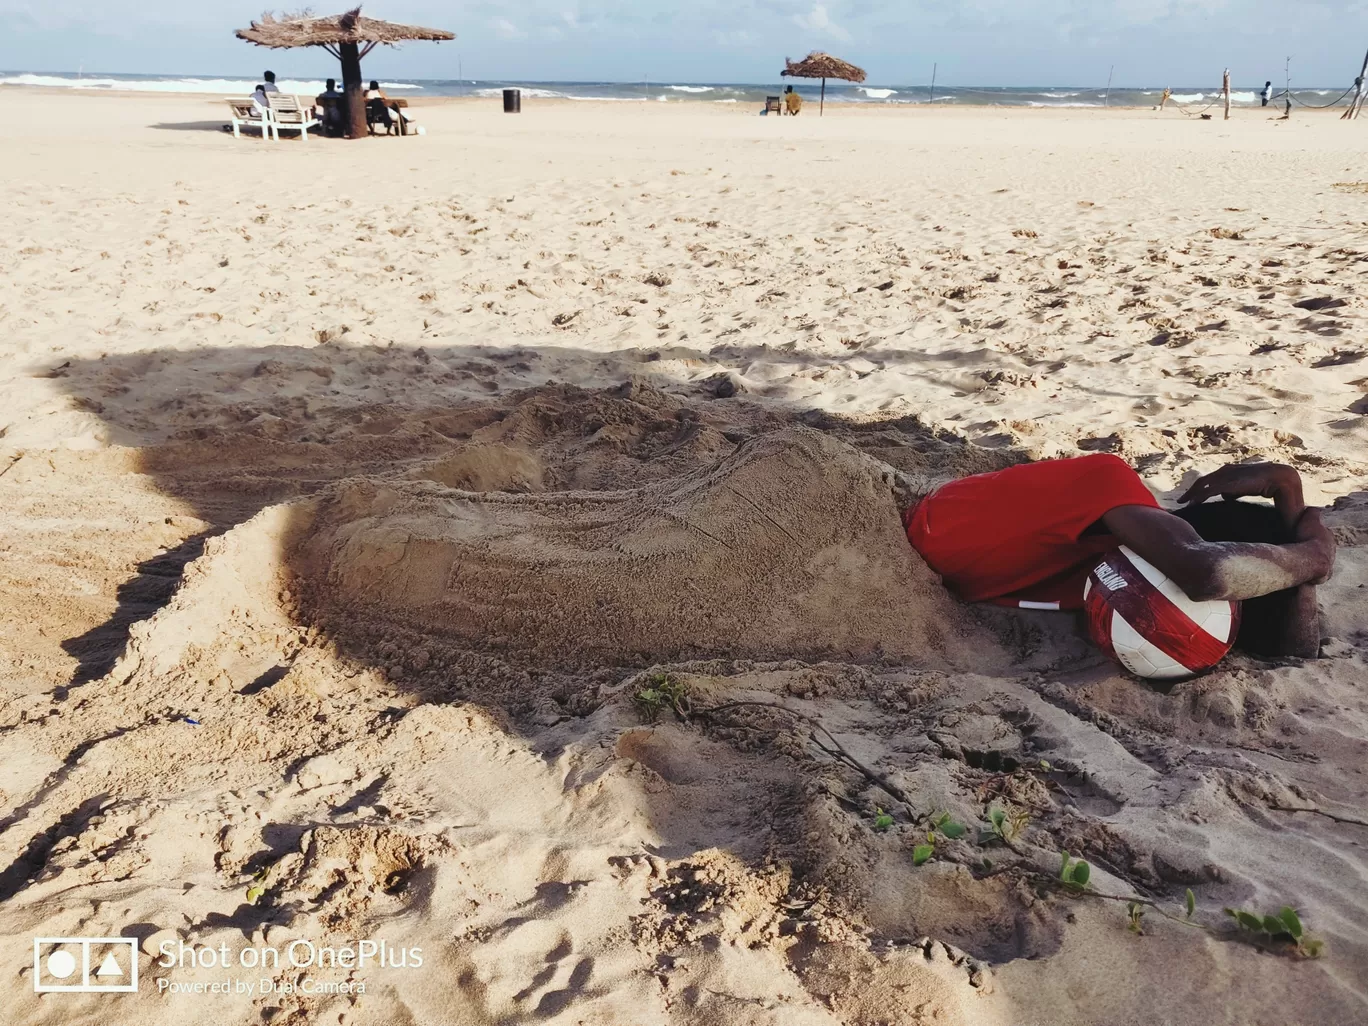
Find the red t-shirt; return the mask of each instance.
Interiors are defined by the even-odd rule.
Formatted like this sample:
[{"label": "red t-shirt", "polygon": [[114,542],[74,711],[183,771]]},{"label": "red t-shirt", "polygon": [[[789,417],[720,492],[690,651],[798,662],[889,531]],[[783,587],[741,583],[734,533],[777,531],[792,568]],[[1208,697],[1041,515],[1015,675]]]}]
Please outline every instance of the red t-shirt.
[{"label": "red t-shirt", "polygon": [[1097,556],[1119,544],[1098,522],[1106,512],[1123,505],[1159,506],[1136,472],[1114,455],[1100,454],[1026,464],[950,482],[928,496],[906,514],[907,535],[913,546],[953,592],[966,601],[994,601],[1008,606],[1071,609],[1082,607],[1084,581]]}]

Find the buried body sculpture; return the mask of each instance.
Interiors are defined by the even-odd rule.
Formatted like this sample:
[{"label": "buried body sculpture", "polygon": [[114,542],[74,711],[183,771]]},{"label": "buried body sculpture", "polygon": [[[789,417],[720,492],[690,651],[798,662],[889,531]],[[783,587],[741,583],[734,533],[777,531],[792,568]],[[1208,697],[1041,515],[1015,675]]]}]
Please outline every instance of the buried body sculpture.
[{"label": "buried body sculpture", "polygon": [[[1085,581],[1103,554],[1124,545],[1195,600],[1245,600],[1239,643],[1264,654],[1316,655],[1319,639],[1315,589],[1331,571],[1335,543],[1316,510],[1304,506],[1296,472],[1275,464],[1227,467],[1196,482],[1183,497],[1189,508],[1164,512],[1132,468],[1110,454],[1041,462],[955,479],[933,488],[834,438],[799,427],[764,433],[733,448],[720,438],[711,458],[685,474],[623,491],[516,494],[482,490],[482,501],[450,501],[423,483],[343,484],[316,506],[293,561],[324,624],[352,633],[383,620],[425,639],[479,645],[543,665],[708,658],[883,660],[995,672],[1011,664],[1011,656],[951,595],[966,601],[1052,609],[1082,609]],[[1274,506],[1237,501],[1242,495],[1272,498]],[[534,594],[518,582],[538,580]]]}]

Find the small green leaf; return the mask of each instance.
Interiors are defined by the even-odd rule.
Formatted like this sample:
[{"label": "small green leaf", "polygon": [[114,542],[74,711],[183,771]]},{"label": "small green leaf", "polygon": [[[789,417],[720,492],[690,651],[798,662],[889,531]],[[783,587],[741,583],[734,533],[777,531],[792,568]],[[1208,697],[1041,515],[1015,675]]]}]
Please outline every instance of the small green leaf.
[{"label": "small green leaf", "polygon": [[982,860],[982,866],[985,871],[991,871],[993,867],[993,864],[991,859],[985,856]]},{"label": "small green leaf", "polygon": [[1301,942],[1298,946],[1299,951],[1306,957],[1314,959],[1320,957],[1324,949],[1324,941],[1317,938],[1308,938]]},{"label": "small green leaf", "polygon": [[1286,932],[1285,926],[1280,918],[1275,915],[1267,915],[1262,917],[1263,930],[1272,936],[1277,936]]},{"label": "small green leaf", "polygon": [[940,828],[943,835],[950,839],[955,839],[963,836],[966,832],[966,826],[957,822],[952,820],[942,824]]},{"label": "small green leaf", "polygon": [[1194,913],[1196,905],[1194,892],[1188,887],[1185,896],[1186,917],[1190,918]]},{"label": "small green leaf", "polygon": [[1069,878],[1069,869],[1071,858],[1070,853],[1066,850],[1061,852],[1062,862],[1061,861],[1060,879],[1067,881]]},{"label": "small green leaf", "polygon": [[881,809],[877,809],[877,814],[873,825],[875,830],[880,832],[885,831],[894,825],[894,818]]},{"label": "small green leaf", "polygon": [[1039,762],[1039,768],[1045,772],[1050,772],[1052,769],[1051,763],[1047,760],[1041,759]]},{"label": "small green leaf", "polygon": [[246,891],[246,899],[248,903],[253,904],[265,893],[265,888],[260,886],[253,886]]},{"label": "small green leaf", "polygon": [[1233,913],[1238,923],[1243,927],[1254,932],[1264,932],[1264,926],[1263,921],[1259,916],[1244,910],[1235,910]]},{"label": "small green leaf", "polygon": [[1300,940],[1303,935],[1303,928],[1295,910],[1286,906],[1281,909],[1279,916],[1284,931],[1295,939]]},{"label": "small green leaf", "polygon": [[1090,877],[1090,866],[1088,862],[1080,860],[1073,866],[1071,874],[1071,879],[1074,884],[1080,887],[1086,886]]},{"label": "small green leaf", "polygon": [[930,859],[934,853],[934,847],[930,844],[922,844],[916,846],[913,851],[913,860],[914,866],[920,866]]},{"label": "small green leaf", "polygon": [[941,827],[950,820],[950,812],[944,812],[933,819],[933,826],[937,828]]},{"label": "small green leaf", "polygon": [[996,828],[1001,829],[1006,819],[1006,812],[1000,808],[996,808],[991,811],[990,816],[991,821]]}]

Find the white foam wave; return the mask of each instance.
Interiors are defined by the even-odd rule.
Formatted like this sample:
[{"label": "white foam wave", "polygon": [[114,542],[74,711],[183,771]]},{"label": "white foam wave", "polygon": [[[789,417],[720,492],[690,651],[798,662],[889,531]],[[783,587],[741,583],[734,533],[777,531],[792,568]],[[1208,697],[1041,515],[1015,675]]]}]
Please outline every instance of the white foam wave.
[{"label": "white foam wave", "polygon": [[700,93],[705,93],[714,91],[716,87],[708,86],[671,85],[666,87],[673,91],[695,94]]},{"label": "white foam wave", "polygon": [[[260,80],[252,79],[198,78],[132,79],[105,77],[78,77],[26,73],[0,77],[0,86],[22,86],[112,91],[117,90],[164,93],[201,93],[231,95],[241,95],[251,93]],[[277,82],[281,92],[310,95],[320,92],[326,87],[324,81],[294,80],[284,79]],[[422,89],[419,85],[407,83],[384,83],[385,90]]]},{"label": "white foam wave", "polygon": [[1079,92],[1043,92],[1037,95],[1040,95],[1048,98],[1057,99],[1068,99],[1079,95]]},{"label": "white foam wave", "polygon": [[886,99],[896,94],[896,90],[888,88],[876,88],[858,87],[868,97],[872,99]]},{"label": "white foam wave", "polygon": [[739,102],[737,98],[726,98],[722,99],[713,100],[712,102],[719,103],[735,103]]},{"label": "white foam wave", "polygon": [[1183,94],[1174,93],[1170,98],[1174,101],[1180,103],[1194,103],[1203,101],[1205,98],[1205,93]]},{"label": "white foam wave", "polygon": [[[552,90],[523,87],[509,87],[518,88],[523,97],[530,98],[576,98],[564,93]],[[491,87],[477,90],[475,95],[488,98],[494,98],[501,97],[504,91],[502,87]]]}]

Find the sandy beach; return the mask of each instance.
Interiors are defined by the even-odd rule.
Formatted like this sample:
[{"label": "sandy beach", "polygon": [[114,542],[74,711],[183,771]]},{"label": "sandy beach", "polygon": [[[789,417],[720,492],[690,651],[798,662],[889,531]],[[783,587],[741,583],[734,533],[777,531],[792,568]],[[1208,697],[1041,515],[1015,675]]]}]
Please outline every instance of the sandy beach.
[{"label": "sandy beach", "polygon": [[[414,102],[424,137],[270,142],[225,134],[221,99],[9,89],[0,143],[6,226],[0,241],[0,947],[9,1021],[26,1024],[914,1024],[946,1026],[1348,1026],[1368,1020],[1368,348],[1368,174],[1362,130],[1331,115],[1240,110],[1228,123],[1148,110],[893,109],[846,104],[779,120],[729,105],[537,101],[506,117],[494,101]],[[1068,615],[975,609],[955,603],[901,535],[889,474],[959,475],[1089,451],[1121,455],[1167,503],[1199,474],[1248,457],[1293,464],[1341,544],[1334,578],[1322,588],[1322,658],[1263,661],[1235,653],[1214,672],[1161,694],[1106,661]],[[138,994],[35,993],[34,937],[131,938],[139,966]],[[1324,953],[1304,959],[1239,932],[1223,907],[1274,912],[1291,905]],[[298,943],[333,960],[265,972],[241,957]],[[942,812],[970,828],[917,866],[912,853]],[[1063,850],[1091,863],[1093,897],[1053,887]],[[1011,844],[980,835],[994,807],[1020,816]],[[392,961],[335,959],[382,941]],[[1126,898],[1153,903],[1129,931]]]}]

